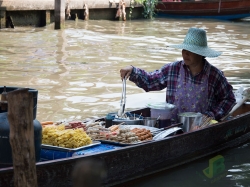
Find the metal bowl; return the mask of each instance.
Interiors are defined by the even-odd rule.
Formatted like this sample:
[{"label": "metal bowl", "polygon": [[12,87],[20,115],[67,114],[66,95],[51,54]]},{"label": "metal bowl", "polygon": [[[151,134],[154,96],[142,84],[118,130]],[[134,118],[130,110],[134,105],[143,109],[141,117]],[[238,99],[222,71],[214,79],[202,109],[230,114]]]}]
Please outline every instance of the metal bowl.
[{"label": "metal bowl", "polygon": [[129,119],[123,119],[115,118],[113,121],[113,125],[115,125],[123,123],[123,125],[142,125],[144,124],[143,119],[134,119],[134,117],[130,117]]},{"label": "metal bowl", "polygon": [[158,122],[157,118],[147,117],[145,117],[143,121],[144,121],[144,125],[147,126],[152,127],[156,127]]}]

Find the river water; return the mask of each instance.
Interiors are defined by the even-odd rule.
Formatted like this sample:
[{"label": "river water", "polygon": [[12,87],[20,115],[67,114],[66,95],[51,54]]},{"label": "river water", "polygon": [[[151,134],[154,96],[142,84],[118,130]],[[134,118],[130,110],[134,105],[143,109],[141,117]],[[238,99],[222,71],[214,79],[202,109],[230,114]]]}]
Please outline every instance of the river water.
[{"label": "river water", "polygon": [[[0,29],[0,65],[1,85],[9,86],[34,88],[38,90],[38,99],[37,120],[42,121],[50,120],[55,121],[93,118],[105,116],[108,112],[115,112],[119,109],[122,87],[119,71],[122,67],[133,65],[151,71],[159,68],[163,65],[181,58],[181,51],[167,47],[167,45],[182,43],[187,31],[190,27],[206,28],[208,36],[208,45],[214,49],[224,52],[219,58],[208,58],[209,62],[221,69],[235,89],[242,87],[250,87],[250,21],[235,22],[211,20],[185,20],[165,19],[161,18],[152,21],[144,20],[139,20],[123,22],[99,20],[81,21],[67,21],[65,30],[54,30],[53,24],[43,28],[23,27],[18,27],[14,29]],[[201,185],[250,187],[250,158],[250,142],[243,145],[194,162],[175,169],[157,174],[124,186],[184,186],[200,187]],[[147,93],[137,87],[132,82],[127,82],[127,96],[126,111],[143,107],[148,103],[165,100],[165,90]],[[225,161],[225,175],[209,180],[202,175],[202,170],[208,167],[209,159],[221,154]]]}]

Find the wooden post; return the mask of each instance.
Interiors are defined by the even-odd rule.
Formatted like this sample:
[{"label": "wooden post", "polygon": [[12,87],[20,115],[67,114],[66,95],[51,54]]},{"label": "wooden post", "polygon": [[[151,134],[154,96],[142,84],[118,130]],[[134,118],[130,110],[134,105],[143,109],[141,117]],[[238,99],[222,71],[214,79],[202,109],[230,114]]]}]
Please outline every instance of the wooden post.
[{"label": "wooden post", "polygon": [[12,149],[12,153],[14,173],[14,187],[37,187],[36,165],[35,156],[34,137],[33,114],[33,94],[28,92],[28,89],[19,89],[8,93],[8,117],[10,128],[10,142]]},{"label": "wooden post", "polygon": [[46,10],[46,13],[45,11],[46,16],[44,17],[46,17],[46,21],[45,21],[47,26],[48,25],[51,23],[51,14],[50,10]]},{"label": "wooden post", "polygon": [[50,24],[51,22],[51,14],[50,10],[43,10],[45,11],[41,11],[41,19],[40,26],[42,27]]},{"label": "wooden post", "polygon": [[0,7],[0,29],[5,28],[6,28],[6,8],[4,7]]},{"label": "wooden post", "polygon": [[89,9],[87,4],[84,4],[83,8],[84,10],[84,20],[89,20]]},{"label": "wooden post", "polygon": [[65,26],[65,0],[55,0],[55,4],[54,8],[55,8],[54,12],[55,22],[55,29],[63,29]]}]

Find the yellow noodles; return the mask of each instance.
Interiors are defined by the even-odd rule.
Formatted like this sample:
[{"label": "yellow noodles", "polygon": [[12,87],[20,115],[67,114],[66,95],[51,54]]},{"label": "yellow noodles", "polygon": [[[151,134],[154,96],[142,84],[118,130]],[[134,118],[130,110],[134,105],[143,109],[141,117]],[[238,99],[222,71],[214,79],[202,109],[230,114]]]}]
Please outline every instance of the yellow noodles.
[{"label": "yellow noodles", "polygon": [[42,142],[44,144],[56,146],[68,148],[76,148],[87,145],[91,144],[92,142],[91,138],[87,135],[83,129],[65,129],[64,125],[60,125],[56,126],[51,126],[43,128],[42,137],[43,135]]}]

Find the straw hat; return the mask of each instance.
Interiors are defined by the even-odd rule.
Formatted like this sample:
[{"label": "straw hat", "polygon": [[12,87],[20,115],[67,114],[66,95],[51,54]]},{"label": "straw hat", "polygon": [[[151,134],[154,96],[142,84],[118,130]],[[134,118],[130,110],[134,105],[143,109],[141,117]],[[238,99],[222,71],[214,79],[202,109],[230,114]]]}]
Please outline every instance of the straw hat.
[{"label": "straw hat", "polygon": [[207,42],[206,31],[202,29],[196,28],[190,28],[187,33],[185,38],[182,44],[178,45],[171,45],[169,46],[175,48],[180,49],[184,49],[186,50],[202,56],[209,57],[217,57],[222,54],[221,53],[221,52],[211,49],[207,46]]}]

